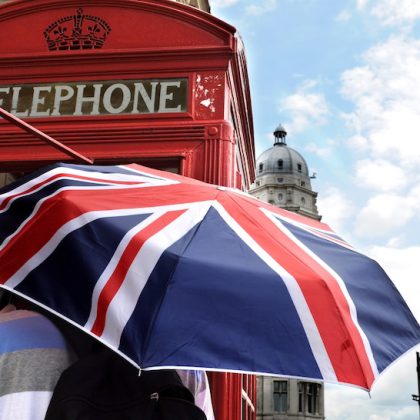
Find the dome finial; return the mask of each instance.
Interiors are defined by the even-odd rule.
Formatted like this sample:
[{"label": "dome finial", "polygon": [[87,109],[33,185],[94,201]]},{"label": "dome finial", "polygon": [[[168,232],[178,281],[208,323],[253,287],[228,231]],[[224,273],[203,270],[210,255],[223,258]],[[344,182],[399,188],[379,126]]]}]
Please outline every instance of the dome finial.
[{"label": "dome finial", "polygon": [[274,145],[286,145],[286,140],[287,132],[281,124],[275,129],[274,133],[273,133],[275,138]]}]

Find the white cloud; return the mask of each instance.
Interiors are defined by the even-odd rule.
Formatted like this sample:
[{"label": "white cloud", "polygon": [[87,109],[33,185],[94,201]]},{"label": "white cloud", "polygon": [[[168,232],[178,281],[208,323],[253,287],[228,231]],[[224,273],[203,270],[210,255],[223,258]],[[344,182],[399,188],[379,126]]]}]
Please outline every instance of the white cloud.
[{"label": "white cloud", "polygon": [[385,247],[379,247],[377,246],[370,249],[368,253],[373,258],[379,262],[393,281],[416,318],[420,320],[420,304],[418,298],[420,295],[420,284],[418,272],[418,263],[420,260],[420,246],[413,246],[400,249]]},{"label": "white cloud", "polygon": [[305,129],[310,125],[321,125],[325,123],[329,112],[328,106],[324,94],[313,90],[317,83],[313,81],[309,81],[299,88],[296,93],[287,96],[280,101],[280,112],[290,116],[291,120],[287,125],[290,129],[290,132],[296,133]]},{"label": "white cloud", "polygon": [[315,143],[310,143],[305,146],[305,151],[318,156],[324,158],[331,156],[332,152],[332,147],[326,146],[328,147],[321,147],[319,144]]},{"label": "white cloud", "polygon": [[368,149],[368,140],[364,137],[360,135],[355,135],[347,140],[347,143],[348,147],[360,153],[366,152]]},{"label": "white cloud", "polygon": [[277,0],[259,0],[259,1],[254,4],[253,4],[246,6],[246,11],[248,14],[257,16],[275,10],[277,6]]},{"label": "white cloud", "polygon": [[416,366],[415,351],[412,350],[383,373],[374,385],[370,395],[364,391],[348,387],[336,385],[326,385],[325,390],[325,399],[326,419],[331,420],[412,420],[417,418],[418,414],[418,407],[416,403],[411,400],[411,395],[417,393],[416,374]]},{"label": "white cloud", "polygon": [[355,229],[355,234],[365,239],[377,237],[386,237],[393,233],[407,224],[412,219],[415,214],[413,206],[410,206],[407,197],[394,194],[379,194],[370,198],[365,207],[359,213],[356,218]]},{"label": "white cloud", "polygon": [[350,20],[352,15],[351,14],[348,10],[344,9],[336,16],[335,20],[338,22],[346,22]]},{"label": "white cloud", "polygon": [[420,184],[419,186],[417,181],[417,185],[411,189],[407,196],[407,201],[410,206],[418,213],[420,212]]},{"label": "white cloud", "polygon": [[396,25],[409,24],[420,18],[420,2],[417,0],[380,0],[371,10],[372,14],[381,20],[382,23],[386,25]]},{"label": "white cloud", "polygon": [[304,147],[304,152],[308,152],[308,156],[311,155],[316,155],[319,157],[324,159],[332,157],[336,147],[337,147],[338,143],[335,139],[328,139],[326,140],[309,143]]},{"label": "white cloud", "polygon": [[394,164],[400,164],[408,171],[416,171],[420,161],[420,143],[417,138],[420,128],[420,40],[401,37],[392,37],[385,42],[377,45],[368,50],[363,56],[364,65],[350,69],[342,73],[341,77],[342,85],[342,94],[354,104],[354,111],[344,115],[346,122],[354,130],[354,135],[365,140],[364,144],[370,153],[377,158],[392,160]]},{"label": "white cloud", "polygon": [[411,28],[412,24],[418,19],[420,18],[420,2],[417,0],[376,0],[372,1],[366,0],[356,0],[356,9],[360,12],[366,12],[378,19],[380,24],[388,26],[398,26],[403,29]]},{"label": "white cloud", "polygon": [[344,235],[346,239],[344,225],[347,220],[353,216],[354,205],[345,195],[344,193],[337,188],[329,188],[320,195],[318,196],[317,205],[319,212],[322,216],[322,221],[326,223],[340,235]]},{"label": "white cloud", "polygon": [[357,7],[357,9],[360,10],[364,10],[367,4],[368,4],[368,0],[358,0],[356,1]]},{"label": "white cloud", "polygon": [[380,191],[391,191],[403,188],[407,185],[407,178],[405,172],[399,167],[381,159],[364,159],[357,162],[356,167],[356,181],[359,186],[370,188]]}]

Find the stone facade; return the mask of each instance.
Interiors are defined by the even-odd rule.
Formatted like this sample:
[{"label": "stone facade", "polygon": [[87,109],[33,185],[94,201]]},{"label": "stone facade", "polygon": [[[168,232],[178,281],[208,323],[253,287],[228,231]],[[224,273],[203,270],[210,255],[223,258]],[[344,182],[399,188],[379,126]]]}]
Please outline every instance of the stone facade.
[{"label": "stone facade", "polygon": [[257,378],[257,420],[288,420],[292,419],[297,420],[320,419],[324,419],[324,389],[321,383],[305,381],[294,379],[277,378],[265,376],[261,376]]},{"label": "stone facade", "polygon": [[173,0],[180,3],[192,6],[197,8],[206,12],[210,12],[210,8],[209,1],[207,0]]}]

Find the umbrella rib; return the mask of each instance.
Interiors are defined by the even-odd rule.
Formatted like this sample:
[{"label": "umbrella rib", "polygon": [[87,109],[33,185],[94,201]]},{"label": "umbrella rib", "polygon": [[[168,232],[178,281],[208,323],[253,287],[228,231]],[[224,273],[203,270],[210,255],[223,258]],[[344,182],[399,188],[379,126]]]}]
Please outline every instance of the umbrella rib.
[{"label": "umbrella rib", "polygon": [[[164,291],[156,308],[150,322],[149,328],[148,328],[144,342],[142,346],[141,353],[144,357],[147,348],[149,344],[150,340],[153,331],[162,306],[167,294],[168,285],[171,281],[181,259],[184,254],[191,244],[197,233],[205,217],[208,213],[212,207],[211,203],[207,210],[204,214],[200,221],[193,226],[194,231],[187,243],[184,246],[180,255],[175,264],[169,276],[164,288]],[[141,360],[140,367],[142,368],[143,364],[143,360]],[[188,233],[192,230],[190,229],[187,233]]]}]

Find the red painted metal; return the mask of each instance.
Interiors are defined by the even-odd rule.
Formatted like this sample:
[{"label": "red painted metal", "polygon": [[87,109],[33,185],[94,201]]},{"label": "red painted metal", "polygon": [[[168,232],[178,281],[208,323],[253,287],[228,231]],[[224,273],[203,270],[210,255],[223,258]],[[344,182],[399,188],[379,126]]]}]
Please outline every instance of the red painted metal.
[{"label": "red painted metal", "polygon": [[74,158],[81,161],[83,163],[93,164],[92,160],[80,154],[56,140],[17,117],[10,113],[6,111],[0,107],[0,116],[23,130],[44,141],[49,144],[53,147]]},{"label": "red painted metal", "polygon": [[[255,176],[252,112],[246,63],[243,47],[233,27],[208,14],[173,1],[161,0],[84,0],[82,13],[89,16],[97,16],[99,29],[104,30],[103,21],[110,29],[101,47],[96,49],[73,49],[50,51],[53,22],[62,22],[53,30],[70,32],[75,20],[64,21],[66,17],[76,15],[81,5],[80,0],[14,0],[0,5],[0,39],[8,41],[0,43],[0,107],[8,86],[37,85],[91,82],[175,79],[186,78],[188,85],[187,103],[184,112],[160,113],[28,117],[24,120],[51,137],[58,139],[68,148],[101,164],[137,162],[163,169],[175,170],[184,175],[215,184],[248,189]],[[25,172],[55,161],[73,161],[77,156],[71,157],[0,119],[0,172]],[[255,412],[244,401],[242,388],[252,402],[255,406],[255,377],[230,373],[209,373],[216,416],[217,420],[255,419]]]}]

